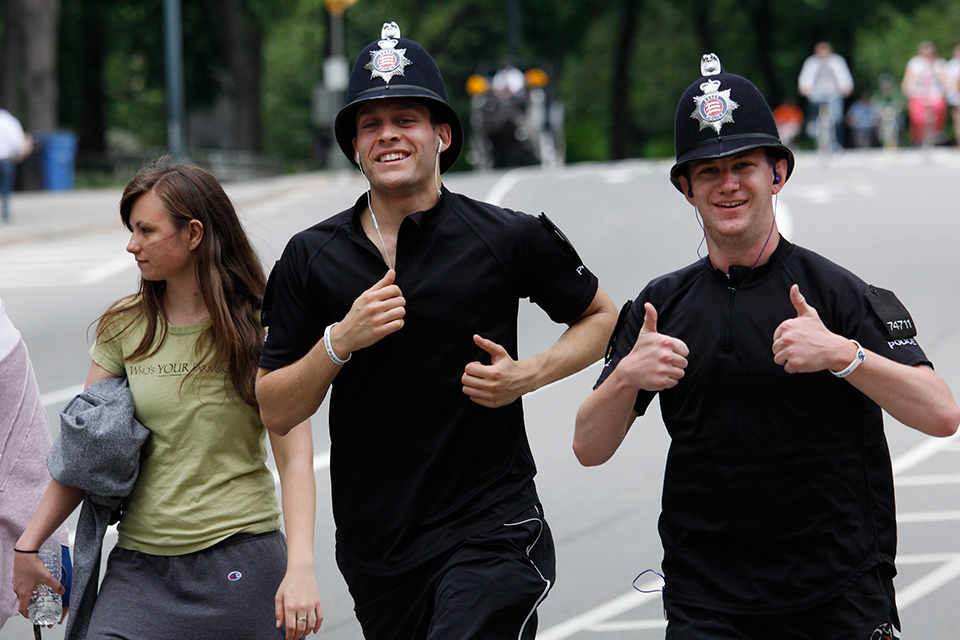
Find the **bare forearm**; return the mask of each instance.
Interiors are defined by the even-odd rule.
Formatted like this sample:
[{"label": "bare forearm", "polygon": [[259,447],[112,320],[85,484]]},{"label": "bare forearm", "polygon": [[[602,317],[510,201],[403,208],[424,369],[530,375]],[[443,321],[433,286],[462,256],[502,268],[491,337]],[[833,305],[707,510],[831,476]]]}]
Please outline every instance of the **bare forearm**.
[{"label": "bare forearm", "polygon": [[287,541],[287,569],[275,597],[275,613],[278,627],[286,623],[286,638],[290,640],[318,630],[324,618],[314,571],[314,531],[316,492],[313,464],[313,441],[310,421],[304,421],[282,436],[271,433],[270,438],[280,478],[284,524]]},{"label": "bare forearm", "polygon": [[825,328],[816,309],[808,304],[795,283],[790,290],[790,297],[798,315],[781,323],[774,333],[772,348],[775,362],[785,367],[786,373],[816,373],[826,370],[841,372],[850,367],[855,367],[844,379],[905,425],[930,435],[944,437],[955,433],[960,422],[960,411],[947,385],[932,369],[923,365],[907,366],[876,353],[864,351],[866,357],[861,360],[858,354],[858,344]]},{"label": "bare forearm", "polygon": [[634,408],[637,391],[628,386],[615,371],[601,385],[589,395],[578,410],[573,445],[574,453],[583,466],[593,466],[602,464],[611,458],[621,444],[637,415]]},{"label": "bare forearm", "polygon": [[528,393],[578,372],[601,358],[617,319],[617,311],[611,299],[602,289],[598,289],[593,302],[584,314],[567,328],[555,344],[545,351],[537,355],[518,362],[526,371],[526,388],[523,393]]},{"label": "bare forearm", "polygon": [[313,445],[310,420],[298,425],[285,436],[270,435],[281,484],[281,495],[283,515],[288,547],[288,565],[313,565],[313,550],[316,503],[316,483],[313,465]]},{"label": "bare forearm", "polygon": [[948,386],[931,368],[922,365],[911,367],[897,363],[872,352],[867,352],[864,363],[845,379],[876,403],[894,418],[905,425],[932,436],[945,437],[954,435],[960,423],[960,411]]},{"label": "bare forearm", "polygon": [[261,368],[258,372],[256,385],[257,399],[260,406],[261,419],[268,430],[273,433],[284,435],[297,425],[309,419],[319,408],[340,368],[327,356],[322,339],[310,352],[298,361],[288,366],[274,370]]},{"label": "bare forearm", "polygon": [[32,519],[16,544],[17,548],[30,550],[37,549],[66,519],[82,501],[85,494],[84,490],[64,485],[52,479]]}]

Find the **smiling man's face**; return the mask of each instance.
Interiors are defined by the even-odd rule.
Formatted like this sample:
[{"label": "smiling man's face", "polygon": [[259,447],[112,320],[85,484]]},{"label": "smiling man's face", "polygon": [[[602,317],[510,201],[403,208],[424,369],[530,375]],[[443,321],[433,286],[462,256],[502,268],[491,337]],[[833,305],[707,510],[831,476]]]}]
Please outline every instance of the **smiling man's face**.
[{"label": "smiling man's face", "polygon": [[433,124],[430,110],[420,102],[404,99],[372,100],[359,110],[357,116],[357,136],[354,140],[354,148],[359,156],[358,160],[374,191],[383,196],[395,195],[405,197],[427,190],[436,191],[437,151],[445,149],[450,145],[451,128],[448,124]]}]

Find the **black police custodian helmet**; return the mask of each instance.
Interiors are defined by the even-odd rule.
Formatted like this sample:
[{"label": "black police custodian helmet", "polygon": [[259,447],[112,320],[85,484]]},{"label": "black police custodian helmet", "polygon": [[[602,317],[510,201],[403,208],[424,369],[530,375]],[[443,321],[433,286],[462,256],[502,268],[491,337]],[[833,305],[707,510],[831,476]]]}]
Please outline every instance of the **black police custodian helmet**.
[{"label": "black police custodian helmet", "polygon": [[685,92],[678,105],[675,122],[676,163],[670,171],[671,182],[682,192],[678,177],[683,174],[688,163],[694,160],[722,158],[755,148],[769,148],[787,161],[787,173],[782,178],[785,182],[792,172],[795,162],[793,153],[781,142],[771,109],[758,89],[747,79],[737,75],[725,73],[716,54],[705,54],[701,61],[701,79],[693,83]]},{"label": "black police custodian helmet", "polygon": [[450,145],[440,154],[440,172],[445,172],[458,158],[463,146],[463,129],[458,117],[449,104],[442,77],[436,63],[425,49],[415,42],[402,37],[396,23],[384,23],[379,41],[372,42],[359,55],[350,76],[345,105],[338,114],[335,123],[335,135],[342,152],[357,167],[352,141],[356,136],[356,117],[359,110],[365,103],[380,99],[401,98],[417,100],[428,107],[436,120],[450,125],[452,133]]}]

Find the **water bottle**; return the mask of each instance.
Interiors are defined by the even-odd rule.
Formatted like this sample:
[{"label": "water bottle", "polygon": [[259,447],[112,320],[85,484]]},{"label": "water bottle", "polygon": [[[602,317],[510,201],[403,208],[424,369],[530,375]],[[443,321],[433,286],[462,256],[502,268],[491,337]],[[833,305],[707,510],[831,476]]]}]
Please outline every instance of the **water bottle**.
[{"label": "water bottle", "polygon": [[[40,585],[35,589],[28,606],[29,619],[32,624],[47,627],[51,627],[60,622],[62,615],[62,596],[56,593],[46,585]],[[58,580],[62,579],[61,570],[62,546],[51,536],[40,548],[39,557],[53,577]]]}]

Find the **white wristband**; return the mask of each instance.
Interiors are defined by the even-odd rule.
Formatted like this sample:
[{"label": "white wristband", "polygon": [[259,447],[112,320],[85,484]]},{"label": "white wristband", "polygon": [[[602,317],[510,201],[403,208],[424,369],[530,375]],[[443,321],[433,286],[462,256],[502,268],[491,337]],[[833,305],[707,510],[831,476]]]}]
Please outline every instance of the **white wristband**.
[{"label": "white wristband", "polygon": [[339,358],[334,351],[331,345],[331,330],[337,323],[335,322],[324,329],[324,343],[327,354],[336,365],[341,366],[347,363],[352,356],[352,352],[346,359]]},{"label": "white wristband", "polygon": [[865,359],[865,353],[860,343],[855,340],[850,340],[857,346],[857,352],[855,357],[851,364],[841,371],[837,372],[831,370],[831,373],[838,378],[844,378],[851,374]]}]

